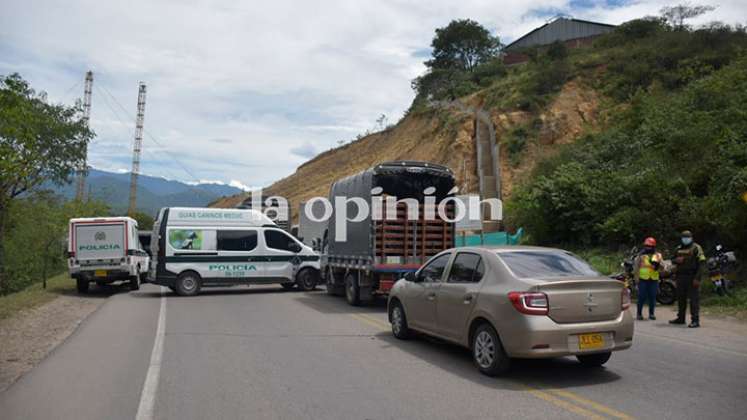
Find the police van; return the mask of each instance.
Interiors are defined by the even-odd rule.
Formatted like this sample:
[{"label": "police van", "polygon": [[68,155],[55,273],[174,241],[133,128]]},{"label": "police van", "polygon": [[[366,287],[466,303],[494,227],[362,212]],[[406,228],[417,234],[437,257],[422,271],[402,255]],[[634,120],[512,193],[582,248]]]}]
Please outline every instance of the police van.
[{"label": "police van", "polygon": [[305,291],[315,289],[319,276],[319,256],[313,250],[282,230],[260,211],[254,210],[199,208],[162,208],[154,225],[151,243],[151,253],[154,259],[148,276],[150,282],[168,287],[178,294],[185,296],[198,294],[202,287],[260,284],[279,284],[286,289],[296,287]]}]

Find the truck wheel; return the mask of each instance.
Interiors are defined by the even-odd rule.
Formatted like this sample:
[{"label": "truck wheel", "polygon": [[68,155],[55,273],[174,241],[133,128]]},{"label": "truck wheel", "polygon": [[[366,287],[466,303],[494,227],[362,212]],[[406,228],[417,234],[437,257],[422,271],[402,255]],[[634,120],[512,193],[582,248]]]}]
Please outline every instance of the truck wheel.
[{"label": "truck wheel", "polygon": [[318,282],[318,272],[310,268],[305,268],[307,269],[303,269],[297,274],[296,283],[299,289],[303,291],[311,291],[315,289]]},{"label": "truck wheel", "polygon": [[345,293],[347,302],[352,306],[360,306],[360,292],[358,283],[354,272],[349,272],[345,278]]},{"label": "truck wheel", "polygon": [[84,294],[88,292],[89,288],[89,283],[87,280],[83,279],[76,279],[76,284],[78,293]]},{"label": "truck wheel", "polygon": [[139,273],[136,275],[131,277],[130,281],[129,282],[129,287],[130,291],[136,291],[140,289],[140,275]]},{"label": "truck wheel", "polygon": [[175,285],[176,293],[182,296],[193,296],[198,294],[201,288],[201,279],[199,275],[194,272],[189,271],[183,273],[178,276]]},{"label": "truck wheel", "polygon": [[331,296],[340,296],[343,294],[341,288],[337,285],[336,285],[334,281],[333,271],[330,267],[327,272],[326,281],[326,293]]},{"label": "truck wheel", "polygon": [[403,340],[409,338],[410,332],[407,322],[406,316],[403,308],[399,301],[393,302],[390,314],[390,321],[393,335],[397,338]]}]

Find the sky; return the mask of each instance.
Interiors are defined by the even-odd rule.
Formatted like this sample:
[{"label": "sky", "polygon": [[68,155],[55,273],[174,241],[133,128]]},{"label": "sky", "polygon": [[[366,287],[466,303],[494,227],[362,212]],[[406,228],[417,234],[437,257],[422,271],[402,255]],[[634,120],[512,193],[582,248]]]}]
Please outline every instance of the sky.
[{"label": "sky", "polygon": [[[125,2],[90,1],[0,0],[0,76],[17,72],[37,89],[46,92],[50,101],[71,104],[82,97],[85,71],[95,72],[90,125],[97,135],[89,148],[89,165],[103,170],[128,171],[131,166],[138,84],[141,80],[147,84],[142,173],[189,182],[212,181],[243,187],[262,187],[288,175],[313,156],[377,127],[376,119],[383,113],[391,124],[400,119],[414,97],[409,81],[423,73],[434,30],[458,18],[476,19],[506,44],[558,14],[613,24],[648,15],[657,15],[661,7],[678,1],[578,0],[481,0],[271,1],[129,0]],[[716,10],[690,23],[699,24],[717,20],[732,24],[747,24],[747,3],[743,0],[703,0],[696,3],[718,6]]]}]

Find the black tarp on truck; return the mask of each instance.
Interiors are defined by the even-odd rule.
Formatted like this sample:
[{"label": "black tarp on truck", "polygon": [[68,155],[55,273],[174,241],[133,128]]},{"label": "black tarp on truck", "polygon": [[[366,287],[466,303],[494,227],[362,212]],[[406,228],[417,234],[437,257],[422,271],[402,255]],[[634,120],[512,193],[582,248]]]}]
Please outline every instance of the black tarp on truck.
[{"label": "black tarp on truck", "polygon": [[[446,198],[452,196],[455,182],[453,172],[447,167],[432,163],[412,161],[397,161],[383,163],[367,170],[335,182],[331,187],[329,200],[334,206],[323,241],[322,267],[327,283],[328,292],[332,294],[345,294],[350,304],[357,304],[362,300],[370,300],[374,295],[387,293],[395,281],[408,271],[415,271],[430,257],[454,245],[454,224],[441,218],[432,202],[439,203]],[[336,197],[356,198],[366,202],[371,210],[360,222],[345,221],[346,237],[342,240],[336,237],[337,231]],[[380,209],[388,197],[396,197],[396,217],[374,218],[378,202]],[[358,206],[348,200],[346,217],[351,218],[358,214]],[[445,205],[447,218],[452,220],[454,209],[453,202]],[[406,200],[417,205],[416,213],[411,213]],[[428,207],[436,215],[426,220]],[[427,205],[425,197],[431,197],[431,203]]]}]

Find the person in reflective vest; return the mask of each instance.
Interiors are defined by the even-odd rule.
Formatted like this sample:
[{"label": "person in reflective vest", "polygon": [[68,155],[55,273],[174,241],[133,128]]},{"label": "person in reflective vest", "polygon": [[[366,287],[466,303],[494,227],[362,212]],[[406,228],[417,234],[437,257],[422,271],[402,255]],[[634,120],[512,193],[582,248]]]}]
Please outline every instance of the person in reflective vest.
[{"label": "person in reflective vest", "polygon": [[658,284],[660,276],[659,270],[662,260],[662,255],[656,251],[656,240],[652,237],[647,237],[644,241],[644,247],[636,259],[635,265],[636,269],[635,274],[635,279],[638,285],[637,316],[637,320],[644,320],[642,313],[644,304],[648,303],[648,319],[652,320],[656,320],[655,313],[656,297],[658,290]]},{"label": "person in reflective vest", "polygon": [[670,321],[670,324],[685,324],[685,318],[688,298],[690,301],[691,324],[687,325],[691,328],[697,328],[700,326],[699,321],[699,302],[700,280],[702,269],[705,266],[706,258],[701,246],[694,242],[692,233],[688,230],[684,230],[681,235],[681,245],[677,248],[674,260],[676,280],[678,307],[678,314],[676,319]]}]

